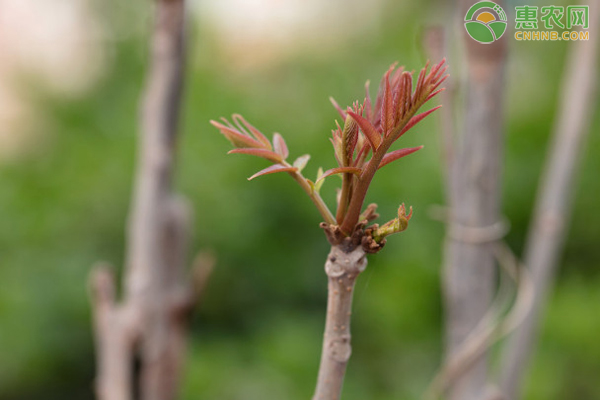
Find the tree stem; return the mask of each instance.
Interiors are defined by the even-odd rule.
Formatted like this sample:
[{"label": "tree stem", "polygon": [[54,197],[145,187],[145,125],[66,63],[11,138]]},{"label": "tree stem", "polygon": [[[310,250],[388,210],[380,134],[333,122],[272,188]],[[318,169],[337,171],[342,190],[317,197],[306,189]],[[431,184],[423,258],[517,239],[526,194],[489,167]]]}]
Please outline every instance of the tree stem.
[{"label": "tree stem", "polygon": [[[449,174],[450,225],[445,243],[442,279],[446,325],[445,332],[446,359],[452,360],[459,356],[463,348],[482,319],[487,313],[493,298],[496,282],[496,262],[490,242],[466,240],[450,233],[455,226],[479,229],[496,224],[501,215],[504,127],[503,96],[506,88],[504,79],[507,56],[506,42],[500,41],[490,46],[483,46],[468,38],[464,38],[465,55],[464,66],[470,77],[464,88],[464,111],[462,117],[462,128],[457,143],[455,156]],[[449,382],[447,400],[479,400],[485,397],[490,376],[487,350],[466,371]],[[460,0],[456,7],[465,12],[473,3],[466,0]],[[502,7],[502,1],[496,1]]]},{"label": "tree stem", "polygon": [[349,203],[349,196],[351,191],[352,181],[354,179],[353,175],[348,173],[344,173],[342,178],[343,180],[340,199],[336,216],[337,223],[338,225],[342,223],[347,211]]},{"label": "tree stem", "polygon": [[351,338],[350,331],[351,309],[354,287],[357,276],[366,268],[367,260],[364,251],[359,247],[347,253],[341,246],[333,246],[328,256],[325,266],[325,271],[328,277],[328,300],[325,331],[317,384],[313,400],[340,400],[341,393],[346,367],[351,354]]},{"label": "tree stem", "polygon": [[387,149],[375,152],[365,168],[359,179],[349,204],[347,213],[340,227],[343,232],[347,234],[351,234],[359,218],[369,186]]}]

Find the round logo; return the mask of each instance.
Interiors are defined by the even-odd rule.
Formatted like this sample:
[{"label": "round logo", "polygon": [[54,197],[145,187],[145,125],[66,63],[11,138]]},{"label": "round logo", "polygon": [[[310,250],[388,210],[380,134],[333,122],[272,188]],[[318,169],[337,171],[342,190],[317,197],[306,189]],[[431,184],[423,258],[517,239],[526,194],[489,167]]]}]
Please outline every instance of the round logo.
[{"label": "round logo", "polygon": [[495,3],[490,1],[480,1],[470,8],[465,16],[465,28],[470,37],[481,43],[488,44],[500,39],[506,30],[507,26],[507,18],[503,9]]}]

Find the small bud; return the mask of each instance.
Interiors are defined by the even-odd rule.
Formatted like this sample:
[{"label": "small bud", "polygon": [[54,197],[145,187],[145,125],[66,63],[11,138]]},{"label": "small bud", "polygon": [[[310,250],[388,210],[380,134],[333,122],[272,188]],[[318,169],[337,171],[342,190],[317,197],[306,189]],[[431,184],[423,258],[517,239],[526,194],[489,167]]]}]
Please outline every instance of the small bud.
[{"label": "small bud", "polygon": [[323,176],[324,172],[322,167],[319,167],[317,174],[317,178],[314,185],[315,186],[314,189],[317,193],[319,192],[324,182],[324,179],[319,179]]},{"label": "small bud", "polygon": [[352,164],[352,160],[354,153],[358,140],[358,131],[359,127],[355,120],[349,115],[347,115],[342,133],[342,157],[343,166],[348,166]]},{"label": "small bud", "polygon": [[335,131],[334,129],[332,137],[331,136],[330,140],[334,148],[334,154],[337,162],[340,167],[344,166],[344,162],[345,158],[344,153],[344,147],[341,136],[341,130]]},{"label": "small bud", "polygon": [[297,168],[299,173],[300,172],[301,172],[307,164],[310,158],[310,156],[309,154],[305,154],[305,155],[299,157],[294,161],[293,166]]},{"label": "small bud", "polygon": [[400,206],[398,210],[398,217],[386,223],[380,227],[377,227],[373,232],[373,238],[377,243],[381,242],[386,236],[406,230],[408,226],[408,222],[412,216],[412,207],[409,208],[409,212],[410,213],[406,214],[406,208],[403,202]]}]

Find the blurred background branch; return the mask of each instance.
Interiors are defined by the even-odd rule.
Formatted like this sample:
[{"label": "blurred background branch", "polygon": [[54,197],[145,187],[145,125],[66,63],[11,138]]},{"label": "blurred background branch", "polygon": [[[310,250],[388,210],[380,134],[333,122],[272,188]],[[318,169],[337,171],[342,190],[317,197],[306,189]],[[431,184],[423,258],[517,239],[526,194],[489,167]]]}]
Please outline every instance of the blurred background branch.
[{"label": "blurred background branch", "polygon": [[535,287],[535,297],[532,309],[523,323],[509,338],[503,358],[501,389],[508,400],[516,400],[520,398],[522,382],[528,370],[529,359],[534,350],[540,317],[545,310],[549,292],[553,286],[562,255],[572,213],[572,202],[577,172],[594,111],[598,109],[597,95],[600,6],[597,2],[589,2],[590,13],[589,30],[589,41],[580,41],[570,44],[571,49],[567,58],[552,139],[540,183],[524,252],[524,264],[530,268]]},{"label": "blurred background branch", "polygon": [[[172,193],[176,140],[183,79],[185,7],[184,0],[157,0],[155,7],[155,26],[151,42],[150,65],[141,113],[138,159],[138,165],[129,221],[127,265],[123,300],[119,305],[115,299],[115,285],[107,268],[97,267],[92,273],[98,360],[97,397],[101,400],[127,400],[131,399],[158,400],[176,399],[179,389],[185,357],[188,314],[181,309],[189,309],[196,296],[186,279],[184,269],[190,232],[191,210],[187,202]],[[200,285],[204,286],[208,272],[202,272]],[[133,370],[137,360],[140,366]]]},{"label": "blurred background branch", "polygon": [[[449,232],[456,226],[470,229],[484,229],[497,223],[500,219],[501,177],[504,141],[504,118],[505,78],[507,46],[506,39],[483,46],[470,38],[465,31],[461,30],[460,39],[464,45],[464,62],[460,62],[467,71],[462,88],[465,98],[461,128],[457,133],[456,146],[449,168],[449,181],[446,185],[449,191]],[[489,240],[465,241],[459,236],[448,234],[445,245],[442,282],[446,317],[446,358],[450,360],[461,353],[461,349],[484,316],[490,306],[495,289],[496,272],[492,244],[498,237]],[[488,378],[488,358],[483,351],[472,366],[449,383],[448,394],[450,400],[481,400],[485,394]],[[458,16],[462,17],[473,4],[469,1],[458,1]],[[444,141],[446,149],[452,141],[447,137]]]}]

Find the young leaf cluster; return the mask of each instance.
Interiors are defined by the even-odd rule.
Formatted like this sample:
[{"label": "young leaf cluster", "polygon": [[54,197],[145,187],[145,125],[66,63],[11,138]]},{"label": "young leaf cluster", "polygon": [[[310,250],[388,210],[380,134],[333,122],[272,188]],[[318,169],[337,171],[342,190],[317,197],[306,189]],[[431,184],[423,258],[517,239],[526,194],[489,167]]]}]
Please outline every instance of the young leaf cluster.
[{"label": "young leaf cluster", "polygon": [[[336,128],[332,130],[331,141],[337,166],[324,171],[320,168],[315,181],[303,177],[302,172],[310,158],[309,154],[298,157],[294,162],[288,162],[289,150],[283,138],[279,133],[274,133],[272,141],[238,114],[232,116],[233,124],[223,117],[221,122],[210,121],[235,147],[229,153],[254,155],[270,161],[272,165],[252,175],[249,179],[278,172],[286,172],[296,180],[314,203],[327,225],[332,226],[343,235],[350,236],[363,227],[362,221],[364,201],[372,179],[379,169],[401,158],[420,150],[423,146],[391,150],[392,145],[410,129],[441,106],[417,113],[422,106],[443,90],[440,86],[447,77],[445,59],[429,69],[429,62],[421,69],[414,83],[414,73],[392,65],[383,76],[374,104],[369,93],[369,82],[365,84],[366,96],[362,104],[357,101],[344,110],[331,98],[332,103],[342,118],[343,126],[336,122]],[[404,205],[399,208],[398,217],[381,226],[374,225],[369,231],[376,243],[383,243],[387,235],[405,230],[413,210],[407,214]],[[325,178],[337,174],[342,174],[342,184],[337,197],[337,208],[335,216],[323,201],[319,193]]]}]

